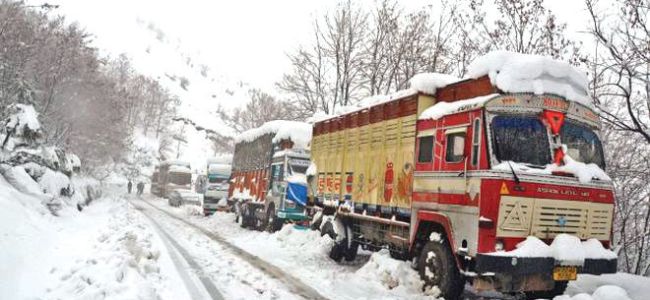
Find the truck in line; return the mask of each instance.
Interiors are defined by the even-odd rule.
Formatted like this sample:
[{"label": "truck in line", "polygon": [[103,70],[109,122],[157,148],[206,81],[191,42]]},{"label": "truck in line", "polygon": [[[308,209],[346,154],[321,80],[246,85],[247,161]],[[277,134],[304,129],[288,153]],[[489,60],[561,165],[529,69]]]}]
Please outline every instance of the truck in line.
[{"label": "truck in line", "polygon": [[[500,77],[516,71],[493,65],[501,60],[493,58],[476,67],[471,79],[444,82],[433,74],[430,83],[412,82],[416,87],[399,93],[385,101],[317,122],[313,126],[311,157],[317,171],[310,184],[314,191],[311,200],[323,213],[320,229],[337,239],[329,255],[334,260],[354,260],[359,247],[369,250],[388,249],[393,257],[414,262],[427,288],[437,286],[445,299],[458,299],[467,280],[478,290],[495,290],[507,293],[527,293],[530,298],[561,294],[569,281],[575,280],[577,273],[616,273],[616,257],[607,253],[611,237],[614,202],[614,186],[603,170],[605,166],[601,143],[598,137],[600,122],[596,113],[584,99],[588,94],[580,74],[567,65],[544,58],[524,57],[525,66],[538,66],[539,79],[522,76]],[[580,240],[592,239],[601,249],[588,252],[582,261],[566,261],[556,257],[530,255],[516,251],[517,245],[532,236],[554,247],[554,239],[568,235],[578,237],[577,247],[581,247]],[[524,66],[518,54],[506,53],[500,59],[514,65]],[[513,78],[525,78],[515,83],[509,82]],[[596,252],[606,254],[588,256]]]},{"label": "truck in line", "polygon": [[191,191],[192,174],[190,164],[187,162],[172,160],[170,161],[163,161],[156,167],[151,179],[152,183],[151,189],[154,194],[160,197],[167,198],[170,192],[177,189]]},{"label": "truck in line", "polygon": [[231,165],[209,160],[208,161],[206,167],[206,175],[203,191],[203,211],[206,216],[215,212],[219,207],[221,205],[225,207],[225,203],[219,203],[221,202],[225,202],[227,198],[230,184],[231,170]]},{"label": "truck in line", "polygon": [[233,205],[238,220],[242,227],[273,231],[279,230],[285,221],[302,221],[308,219],[304,208],[307,200],[307,190],[305,173],[310,164],[308,146],[311,136],[311,125],[306,123],[293,121],[275,120],[266,123],[259,127],[243,133],[237,138],[233,157],[231,177],[228,195],[229,204]]}]

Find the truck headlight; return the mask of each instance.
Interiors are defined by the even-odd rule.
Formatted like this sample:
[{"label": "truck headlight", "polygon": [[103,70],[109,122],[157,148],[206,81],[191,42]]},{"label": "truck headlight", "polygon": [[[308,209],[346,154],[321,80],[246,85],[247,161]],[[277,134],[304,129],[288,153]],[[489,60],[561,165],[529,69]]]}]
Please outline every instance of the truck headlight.
[{"label": "truck headlight", "polygon": [[503,251],[504,249],[504,245],[502,240],[497,240],[495,244],[495,251]]}]

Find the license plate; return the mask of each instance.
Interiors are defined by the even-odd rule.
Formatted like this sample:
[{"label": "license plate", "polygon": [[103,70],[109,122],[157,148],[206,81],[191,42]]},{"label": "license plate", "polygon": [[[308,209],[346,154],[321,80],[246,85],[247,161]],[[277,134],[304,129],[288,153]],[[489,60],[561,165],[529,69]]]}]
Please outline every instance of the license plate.
[{"label": "license plate", "polygon": [[575,266],[556,266],[553,271],[553,279],[556,281],[567,281],[576,280],[577,276],[577,267]]}]

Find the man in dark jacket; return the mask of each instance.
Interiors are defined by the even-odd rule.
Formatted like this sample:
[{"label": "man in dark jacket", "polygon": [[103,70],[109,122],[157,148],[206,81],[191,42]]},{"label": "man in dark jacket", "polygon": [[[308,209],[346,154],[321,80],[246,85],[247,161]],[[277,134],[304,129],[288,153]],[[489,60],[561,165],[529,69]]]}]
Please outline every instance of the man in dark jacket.
[{"label": "man in dark jacket", "polygon": [[127,186],[128,192],[130,194],[132,190],[132,183],[129,179]]}]

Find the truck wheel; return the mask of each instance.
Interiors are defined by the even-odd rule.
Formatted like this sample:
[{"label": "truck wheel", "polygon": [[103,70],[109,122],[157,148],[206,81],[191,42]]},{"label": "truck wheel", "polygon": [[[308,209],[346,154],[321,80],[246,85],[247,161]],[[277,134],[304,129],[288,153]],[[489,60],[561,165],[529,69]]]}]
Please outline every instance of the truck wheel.
[{"label": "truck wheel", "polygon": [[352,229],[347,222],[343,222],[341,219],[339,227],[341,227],[343,232],[336,234],[338,235],[342,235],[341,239],[335,241],[335,243],[330,252],[330,258],[331,258],[339,263],[343,257],[347,261],[353,261],[356,257],[358,251],[359,245],[357,242],[352,240]]},{"label": "truck wheel", "polygon": [[568,283],[567,281],[556,281],[553,289],[552,290],[544,291],[537,291],[525,292],[526,299],[552,299],[563,294],[567,287]]},{"label": "truck wheel", "polygon": [[464,289],[464,280],[459,271],[457,265],[447,241],[444,239],[440,241],[428,241],[423,248],[420,254],[418,266],[420,277],[425,283],[423,288],[426,289],[437,286],[441,292],[441,297],[450,300],[458,299]]},{"label": "truck wheel", "polygon": [[340,242],[335,242],[330,251],[329,256],[331,259],[337,262],[340,262],[344,255],[346,251],[346,243],[347,242],[344,241]]},{"label": "truck wheel", "polygon": [[320,229],[323,220],[323,216],[321,212],[317,212],[313,217],[311,221],[310,228],[312,230],[316,230]]},{"label": "truck wheel", "polygon": [[246,228],[251,225],[251,215],[249,210],[248,205],[244,205],[241,210],[241,221],[240,225],[242,228]]},{"label": "truck wheel", "polygon": [[267,212],[267,217],[268,223],[267,230],[271,233],[275,232],[280,230],[284,224],[284,220],[280,218],[277,217],[274,207],[270,207],[270,208]]},{"label": "truck wheel", "polygon": [[263,208],[258,208],[253,211],[252,216],[253,223],[255,228],[254,229],[258,231],[263,231],[267,228],[268,222],[268,217],[265,213],[263,218],[259,218],[258,216],[260,213],[258,212],[263,212]]},{"label": "truck wheel", "polygon": [[351,241],[349,245],[350,245],[350,247],[346,249],[345,256],[345,260],[348,261],[354,261],[356,257],[358,252],[359,244],[355,241]]}]

